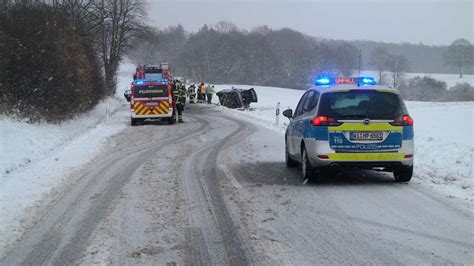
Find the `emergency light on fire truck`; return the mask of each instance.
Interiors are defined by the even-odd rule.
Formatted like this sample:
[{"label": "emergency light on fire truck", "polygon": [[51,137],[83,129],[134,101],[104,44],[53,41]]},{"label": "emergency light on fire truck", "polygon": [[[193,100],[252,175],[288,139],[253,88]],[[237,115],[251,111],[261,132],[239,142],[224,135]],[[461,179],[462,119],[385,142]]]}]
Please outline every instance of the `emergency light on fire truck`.
[{"label": "emergency light on fire truck", "polygon": [[133,81],[133,84],[143,84],[145,82],[151,82],[162,83],[166,83],[169,81],[166,79],[155,79],[157,80],[153,79],[138,79]]}]

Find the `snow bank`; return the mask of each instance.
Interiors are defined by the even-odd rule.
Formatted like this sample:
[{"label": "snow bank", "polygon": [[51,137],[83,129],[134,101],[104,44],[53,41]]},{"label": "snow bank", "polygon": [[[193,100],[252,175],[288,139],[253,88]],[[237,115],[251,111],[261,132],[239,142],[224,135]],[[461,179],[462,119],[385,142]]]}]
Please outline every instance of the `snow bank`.
[{"label": "snow bank", "polygon": [[474,102],[435,103],[425,102],[407,102],[408,108],[415,121],[415,177],[436,190],[444,191],[447,195],[465,199],[474,202],[474,196],[473,192],[474,184],[473,176],[474,172],[474,134],[473,130],[474,120]]},{"label": "snow bank", "polygon": [[128,84],[134,69],[133,65],[129,64],[125,64],[121,66],[119,84],[116,96],[107,98],[96,106],[92,111],[76,119],[65,122],[59,125],[43,123],[37,124],[33,124],[22,121],[14,120],[4,116],[0,116],[0,132],[1,138],[0,143],[2,148],[0,151],[0,180],[2,180],[14,172],[31,164],[33,164],[43,159],[65,144],[82,135],[94,128],[104,120],[109,113],[109,115],[123,105],[123,90],[119,88],[128,86]]},{"label": "snow bank", "polygon": [[113,111],[122,105],[123,101],[115,97],[110,97],[96,106],[93,111],[79,118],[58,125],[45,123],[35,124],[12,120],[7,117],[0,117],[1,144],[2,148],[0,152],[0,167],[1,179],[4,179],[16,171],[40,161],[65,144],[93,129],[99,123],[105,119],[107,113]]},{"label": "snow bank", "polygon": [[[0,162],[0,239],[6,239],[0,246],[0,251],[4,250],[5,246],[13,237],[21,235],[21,227],[29,213],[28,209],[35,205],[37,201],[68,180],[68,174],[77,168],[91,160],[96,156],[106,142],[107,138],[125,129],[129,121],[125,113],[115,113],[126,104],[123,94],[123,88],[129,87],[134,67],[130,64],[123,64],[120,69],[117,94],[104,100],[91,111],[77,118],[58,125],[45,123],[33,124],[20,121],[16,121],[6,117],[0,117],[0,133],[1,137]],[[114,116],[123,116],[125,119],[114,119]]]},{"label": "snow bank", "polygon": [[[446,102],[442,103],[426,102],[406,102],[408,108],[415,121],[415,142],[416,146],[415,161],[415,171],[413,181],[429,187],[447,196],[461,198],[474,203],[474,196],[473,192],[474,184],[473,176],[474,172],[474,134],[473,130],[474,120],[474,102]],[[252,87],[256,90],[259,102],[251,104],[251,109],[242,111],[229,109],[221,107],[224,111],[248,120],[252,120],[284,134],[288,120],[280,113],[287,108],[295,108],[304,91],[280,88],[240,85],[216,85],[216,91],[233,87],[237,88],[248,89]],[[280,102],[279,125],[276,125],[276,117],[275,113],[277,102]]]}]

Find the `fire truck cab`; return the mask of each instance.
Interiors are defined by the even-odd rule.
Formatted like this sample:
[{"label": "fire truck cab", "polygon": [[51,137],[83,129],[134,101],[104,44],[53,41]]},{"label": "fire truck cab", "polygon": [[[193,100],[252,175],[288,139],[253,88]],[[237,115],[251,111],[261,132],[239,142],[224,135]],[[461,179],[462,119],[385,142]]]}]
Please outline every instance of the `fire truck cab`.
[{"label": "fire truck cab", "polygon": [[159,66],[162,71],[163,78],[170,80],[173,80],[173,75],[170,68],[168,63],[161,63],[160,66]]},{"label": "fire truck cab", "polygon": [[[141,122],[143,122],[148,119],[166,121],[170,124],[176,123],[173,114],[175,107],[173,99],[173,92],[167,80],[162,79],[160,80],[142,80],[138,79],[133,81],[130,92],[126,92],[125,96],[130,103],[131,113],[131,125],[134,126]],[[128,93],[129,97],[126,97]]]},{"label": "fire truck cab", "polygon": [[160,80],[158,79],[163,79],[166,77],[163,77],[163,69],[158,65],[149,65],[144,67],[144,73],[145,79],[149,79],[149,80],[153,79]]}]

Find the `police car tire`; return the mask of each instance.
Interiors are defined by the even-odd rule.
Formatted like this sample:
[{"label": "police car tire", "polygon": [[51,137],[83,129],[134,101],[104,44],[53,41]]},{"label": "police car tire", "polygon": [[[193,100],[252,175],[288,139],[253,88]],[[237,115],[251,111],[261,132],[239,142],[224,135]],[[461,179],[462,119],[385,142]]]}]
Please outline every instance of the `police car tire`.
[{"label": "police car tire", "polygon": [[409,166],[411,167],[400,167],[398,168],[393,172],[396,182],[408,182],[411,180],[413,173],[413,166]]},{"label": "police car tire", "polygon": [[285,143],[285,158],[286,166],[289,167],[295,167],[297,164],[298,166],[298,162],[291,158],[289,154],[288,149],[286,142]]},{"label": "police car tire", "polygon": [[303,146],[302,151],[302,157],[301,161],[302,171],[303,180],[314,181],[315,181],[316,177],[316,173],[315,169],[311,166],[307,153],[305,148]]}]

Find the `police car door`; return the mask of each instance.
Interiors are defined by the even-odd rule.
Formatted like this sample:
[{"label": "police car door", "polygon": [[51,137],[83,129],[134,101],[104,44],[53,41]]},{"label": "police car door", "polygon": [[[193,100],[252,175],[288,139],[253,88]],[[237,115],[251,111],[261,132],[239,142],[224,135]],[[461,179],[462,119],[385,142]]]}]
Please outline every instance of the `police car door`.
[{"label": "police car door", "polygon": [[293,121],[291,122],[292,126],[292,133],[291,131],[292,139],[292,144],[289,148],[292,155],[297,158],[301,158],[301,142],[304,137],[305,125],[305,119],[307,115],[305,108],[304,108],[308,99],[312,98],[314,91],[307,91],[303,96],[298,104],[297,108],[296,108]]},{"label": "police car door", "polygon": [[300,123],[299,119],[302,112],[303,106],[307,96],[306,92],[301,98],[294,112],[293,117],[293,118],[290,123],[288,129],[288,149],[289,153],[293,156],[297,156],[296,145],[297,141],[296,136],[296,131],[297,125],[301,124]]}]

